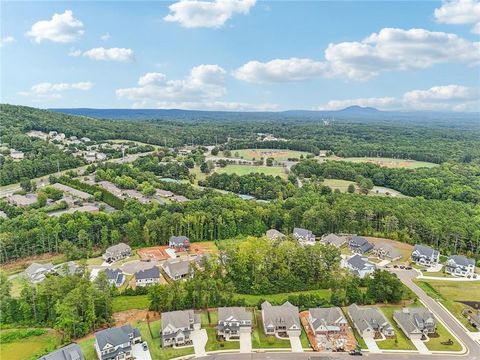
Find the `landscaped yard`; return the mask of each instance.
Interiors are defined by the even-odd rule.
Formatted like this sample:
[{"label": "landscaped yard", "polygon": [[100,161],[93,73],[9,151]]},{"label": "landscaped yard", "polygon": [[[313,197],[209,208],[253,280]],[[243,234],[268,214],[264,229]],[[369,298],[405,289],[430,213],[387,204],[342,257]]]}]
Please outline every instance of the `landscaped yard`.
[{"label": "landscaped yard", "polygon": [[141,310],[148,309],[149,305],[148,295],[136,295],[134,296],[117,296],[113,298],[113,312],[117,312],[134,309],[139,309]]},{"label": "landscaped yard", "polygon": [[[434,351],[461,351],[461,345],[443,325],[437,319],[436,324],[436,334],[430,336],[430,340],[427,342],[425,344],[429,350]],[[451,345],[445,345],[441,342],[447,342],[450,338],[454,343]]]},{"label": "landscaped yard", "polygon": [[224,173],[229,174],[246,175],[252,173],[262,173],[266,175],[279,176],[283,178],[287,177],[284,167],[278,166],[265,166],[243,165],[227,165],[226,167],[220,168],[216,168],[216,172],[221,174]]},{"label": "landscaped yard", "polygon": [[376,164],[380,166],[391,168],[411,168],[430,167],[434,167],[439,165],[432,163],[412,160],[377,157],[350,157],[346,158],[331,158],[332,160],[336,160],[352,162],[368,162]]},{"label": "landscaped yard", "polygon": [[270,302],[275,305],[280,305],[286,301],[290,295],[309,294],[315,294],[320,296],[327,300],[330,300],[331,290],[329,289],[321,289],[319,290],[313,290],[303,291],[288,293],[283,293],[267,295],[236,294],[235,293],[235,297],[239,298],[243,298],[246,302],[246,306],[256,306],[260,300],[265,300]]},{"label": "landscaped yard", "polygon": [[393,318],[393,314],[395,310],[401,310],[403,306],[393,305],[377,305],[381,310],[394,328],[396,336],[392,339],[387,339],[382,341],[378,341],[377,344],[380,349],[401,350],[416,350],[416,348],[413,343],[412,343],[398,326]]},{"label": "landscaped yard", "polygon": [[252,336],[252,348],[256,349],[265,348],[286,348],[290,349],[290,339],[279,339],[274,336],[266,336],[263,329],[263,325],[261,316],[261,312],[257,311],[255,312],[256,320],[256,325],[253,331]]},{"label": "landscaped yard", "polygon": [[299,159],[302,154],[305,158],[309,153],[308,152],[296,151],[284,149],[242,149],[240,150],[231,150],[232,157],[238,158],[242,158],[246,160],[259,160],[263,157],[265,159],[270,157],[277,161],[284,161],[290,158],[295,158]]},{"label": "landscaped yard", "polygon": [[444,280],[417,280],[416,283],[431,297],[440,301],[455,317],[461,321],[464,326],[471,331],[479,331],[471,325],[470,325],[467,319],[462,315],[463,309],[467,308],[467,306],[457,301],[474,301],[480,299],[480,283],[478,282],[470,283],[472,282],[460,282]]},{"label": "landscaped yard", "polygon": [[60,335],[51,329],[14,328],[16,329],[4,329],[0,330],[0,345],[1,343],[0,359],[17,360],[36,359],[45,354],[54,350],[58,346],[60,345]]}]

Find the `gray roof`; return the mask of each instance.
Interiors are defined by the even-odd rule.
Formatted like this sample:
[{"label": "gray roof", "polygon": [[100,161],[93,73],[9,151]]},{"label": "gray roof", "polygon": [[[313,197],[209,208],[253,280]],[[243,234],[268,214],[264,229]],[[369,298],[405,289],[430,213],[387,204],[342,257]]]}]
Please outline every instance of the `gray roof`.
[{"label": "gray roof", "polygon": [[271,229],[266,232],[266,237],[272,240],[277,239],[284,238],[285,236],[284,234],[279,231],[275,229]]},{"label": "gray roof", "polygon": [[247,311],[244,307],[219,307],[218,310],[218,321],[247,321],[252,319],[252,313]]},{"label": "gray roof", "polygon": [[58,274],[63,276],[68,275],[72,275],[76,274],[81,270],[79,266],[74,263],[76,262],[71,261],[69,262],[57,265],[54,269]]},{"label": "gray roof", "polygon": [[321,242],[333,245],[337,247],[339,247],[345,243],[346,242],[346,238],[343,236],[339,236],[335,234],[331,233],[322,237]]},{"label": "gray roof", "polygon": [[321,325],[346,323],[346,320],[342,312],[339,307],[332,307],[328,308],[312,308],[308,310],[312,319],[312,325],[314,326],[314,330],[318,328]]},{"label": "gray roof", "polygon": [[195,316],[193,310],[185,310],[181,311],[176,311],[164,312],[161,314],[161,318],[162,332],[166,327],[170,325],[174,327],[175,329],[188,327],[195,322]]},{"label": "gray roof", "polygon": [[352,247],[360,249],[363,252],[367,252],[374,248],[374,245],[369,242],[365,238],[357,236],[355,236],[350,239],[349,245]]},{"label": "gray roof", "polygon": [[430,247],[419,244],[416,244],[413,251],[417,251],[420,255],[428,257],[436,256],[438,253],[438,251]]},{"label": "gray roof", "polygon": [[385,243],[375,244],[375,249],[383,250],[390,258],[394,259],[401,256],[400,252],[394,247],[390,244]]},{"label": "gray roof", "polygon": [[147,279],[159,279],[160,277],[160,271],[158,267],[155,266],[149,269],[141,270],[135,273],[135,276],[136,280]]},{"label": "gray roof", "polygon": [[39,358],[38,360],[86,360],[80,346],[74,343],[63,347],[52,352]]},{"label": "gray roof", "polygon": [[187,260],[174,260],[172,261],[166,261],[163,265],[164,268],[167,269],[171,276],[175,277],[176,276],[182,276],[188,274],[190,267],[190,262]]},{"label": "gray roof", "polygon": [[376,330],[380,327],[387,329],[393,329],[391,325],[388,321],[384,315],[379,309],[375,308],[366,308],[368,307],[360,308],[354,303],[348,307],[348,311],[351,318],[354,323],[360,332],[362,332],[369,327]]},{"label": "gray roof", "polygon": [[31,277],[40,271],[41,272],[49,271],[53,269],[54,265],[51,263],[42,264],[36,263],[32,263],[30,266],[29,265],[25,271],[25,273],[30,277]]},{"label": "gray roof", "polygon": [[114,281],[117,286],[123,283],[124,279],[124,275],[122,271],[119,269],[113,269],[107,268],[105,271],[105,273],[107,277],[108,280],[113,281]]},{"label": "gray roof", "polygon": [[130,341],[129,334],[134,333],[134,330],[130,324],[128,324],[123,326],[114,328],[109,328],[95,333],[96,340],[100,349],[103,349],[107,343],[116,346],[126,343]]},{"label": "gray roof", "polygon": [[468,266],[475,265],[475,260],[470,258],[466,258],[465,256],[459,255],[452,255],[448,258],[447,262],[451,260],[454,261],[455,264],[459,266]]},{"label": "gray roof", "polygon": [[130,246],[124,243],[120,243],[115,245],[114,245],[106,249],[106,253],[109,254],[111,254],[115,256],[121,253],[126,252],[131,252],[131,250]]},{"label": "gray roof", "polygon": [[299,313],[299,308],[287,301],[283,304],[279,306],[272,306],[268,301],[264,301],[261,306],[263,313],[263,322],[265,327],[275,326],[286,326],[287,329],[292,327],[294,325],[298,328],[300,328]]},{"label": "gray roof", "polygon": [[372,263],[371,263],[360,255],[358,254],[356,254],[347,260],[347,261],[354,269],[358,270],[362,270],[367,269],[371,267]]},{"label": "gray roof", "polygon": [[293,233],[294,236],[303,237],[308,237],[313,236],[312,231],[306,229],[300,228],[294,228]]},{"label": "gray roof", "polygon": [[394,311],[393,317],[396,322],[408,333],[419,333],[423,331],[426,327],[425,322],[429,320],[434,320],[433,314],[429,310],[424,307],[417,308],[404,308],[401,310]]},{"label": "gray roof", "polygon": [[172,236],[169,238],[169,242],[173,243],[177,245],[183,245],[184,243],[189,241],[188,237],[182,235],[180,236]]}]

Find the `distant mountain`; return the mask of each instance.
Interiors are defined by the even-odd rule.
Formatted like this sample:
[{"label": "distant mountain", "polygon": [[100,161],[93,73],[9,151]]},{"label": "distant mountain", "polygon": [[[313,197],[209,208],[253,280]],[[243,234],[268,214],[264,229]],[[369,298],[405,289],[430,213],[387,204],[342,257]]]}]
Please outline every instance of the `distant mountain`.
[{"label": "distant mountain", "polygon": [[381,111],[375,108],[371,107],[362,107],[357,105],[353,105],[337,111],[339,113],[344,113],[359,114],[363,114],[380,113]]}]

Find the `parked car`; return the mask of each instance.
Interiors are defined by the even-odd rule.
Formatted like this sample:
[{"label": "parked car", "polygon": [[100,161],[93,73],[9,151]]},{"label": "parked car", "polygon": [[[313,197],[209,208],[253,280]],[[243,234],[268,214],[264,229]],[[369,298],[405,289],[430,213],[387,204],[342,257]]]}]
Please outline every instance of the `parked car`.
[{"label": "parked car", "polygon": [[406,270],[412,270],[412,267],[410,266],[405,267]]},{"label": "parked car", "polygon": [[148,350],[148,346],[146,342],[143,342],[142,345],[143,350],[146,351]]},{"label": "parked car", "polygon": [[398,265],[395,265],[392,267],[397,268],[398,268]]},{"label": "parked car", "polygon": [[356,349],[355,350],[351,350],[349,353],[349,355],[356,356],[363,356],[362,352],[360,351],[362,350]]},{"label": "parked car", "polygon": [[405,266],[403,265],[398,266],[401,268],[399,269],[405,269]]}]

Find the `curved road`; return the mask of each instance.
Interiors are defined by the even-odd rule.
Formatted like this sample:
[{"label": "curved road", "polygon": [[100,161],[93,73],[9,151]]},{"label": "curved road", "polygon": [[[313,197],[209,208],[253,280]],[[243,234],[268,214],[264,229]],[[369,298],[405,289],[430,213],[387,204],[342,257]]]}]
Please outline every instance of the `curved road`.
[{"label": "curved road", "polygon": [[[409,287],[435,316],[443,322],[449,330],[452,333],[462,342],[466,349],[466,353],[460,355],[435,353],[422,355],[418,353],[384,353],[374,354],[364,353],[364,355],[370,359],[381,360],[387,359],[398,360],[450,360],[455,358],[469,360],[480,360],[480,344],[472,339],[454,317],[440,306],[437,302],[430,297],[419,287],[412,280],[418,275],[416,271],[412,270],[399,270],[391,269],[407,287]],[[298,353],[281,353],[265,352],[263,353],[253,353],[245,354],[233,353],[229,354],[225,353],[215,354],[200,358],[207,360],[318,360],[341,359],[357,359],[345,353],[316,353],[312,352]]]}]

